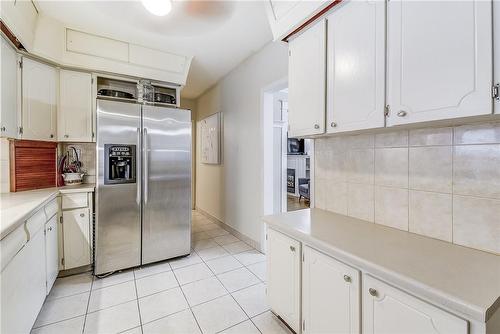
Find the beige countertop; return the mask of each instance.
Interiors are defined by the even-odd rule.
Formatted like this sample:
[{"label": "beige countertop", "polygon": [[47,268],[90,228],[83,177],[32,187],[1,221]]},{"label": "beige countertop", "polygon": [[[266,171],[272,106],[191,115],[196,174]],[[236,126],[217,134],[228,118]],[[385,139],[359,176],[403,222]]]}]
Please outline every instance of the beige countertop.
[{"label": "beige countertop", "polygon": [[307,209],[286,213],[266,216],[262,219],[269,226],[363,271],[385,280],[435,304],[464,315],[481,322],[487,321],[500,306],[500,256],[460,246],[434,239],[318,209]]},{"label": "beige countertop", "polygon": [[93,192],[95,188],[95,184],[83,184],[81,185],[58,187],[28,191],[5,193],[0,194],[0,239],[3,239],[7,235],[14,230],[34,213],[35,211],[44,206],[57,196],[60,193]]}]

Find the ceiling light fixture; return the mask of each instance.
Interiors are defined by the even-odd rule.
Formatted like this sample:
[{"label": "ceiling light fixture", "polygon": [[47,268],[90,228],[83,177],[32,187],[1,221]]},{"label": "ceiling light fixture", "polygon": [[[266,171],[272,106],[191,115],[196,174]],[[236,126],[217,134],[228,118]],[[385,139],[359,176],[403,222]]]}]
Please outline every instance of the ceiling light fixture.
[{"label": "ceiling light fixture", "polygon": [[164,16],[168,14],[171,10],[172,9],[172,5],[171,0],[141,0],[141,1],[143,5],[148,11],[154,15],[159,16]]}]

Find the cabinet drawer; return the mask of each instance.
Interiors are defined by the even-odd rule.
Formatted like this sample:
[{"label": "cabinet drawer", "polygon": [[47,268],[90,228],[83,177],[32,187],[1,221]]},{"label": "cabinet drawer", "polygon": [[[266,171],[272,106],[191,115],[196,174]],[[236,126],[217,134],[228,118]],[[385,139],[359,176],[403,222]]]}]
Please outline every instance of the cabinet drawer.
[{"label": "cabinet drawer", "polygon": [[55,199],[53,200],[45,206],[45,212],[47,220],[48,220],[54,216],[58,211],[57,199]]},{"label": "cabinet drawer", "polygon": [[468,322],[441,309],[417,298],[368,275],[365,275],[363,282],[363,332],[376,334],[393,333],[443,333],[468,334]]},{"label": "cabinet drawer", "polygon": [[24,225],[21,225],[13,231],[0,241],[0,262],[2,271],[7,265],[22,248],[26,244],[27,240],[27,234],[25,230]]},{"label": "cabinet drawer", "polygon": [[87,193],[74,193],[70,194],[66,194],[62,195],[62,208],[63,210],[67,209],[80,208],[88,207],[88,198]]}]

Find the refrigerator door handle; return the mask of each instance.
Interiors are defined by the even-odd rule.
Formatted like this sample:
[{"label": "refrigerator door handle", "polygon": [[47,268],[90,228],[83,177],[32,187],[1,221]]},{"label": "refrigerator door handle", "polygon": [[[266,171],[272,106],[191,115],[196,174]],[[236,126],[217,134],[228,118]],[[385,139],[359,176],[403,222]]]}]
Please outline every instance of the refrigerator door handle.
[{"label": "refrigerator door handle", "polygon": [[[140,150],[139,152],[136,152],[137,159],[136,162],[136,180],[140,180],[141,170],[141,164],[137,162],[141,161],[139,159]],[[136,198],[136,202],[139,206],[140,205],[141,197],[141,187],[139,181],[137,184]],[[140,127],[137,127],[137,146],[139,149],[140,145],[141,135],[141,131]]]},{"label": "refrigerator door handle", "polygon": [[143,158],[144,178],[144,203],[148,203],[148,182],[149,176],[148,159],[148,155],[147,128],[143,128]]}]

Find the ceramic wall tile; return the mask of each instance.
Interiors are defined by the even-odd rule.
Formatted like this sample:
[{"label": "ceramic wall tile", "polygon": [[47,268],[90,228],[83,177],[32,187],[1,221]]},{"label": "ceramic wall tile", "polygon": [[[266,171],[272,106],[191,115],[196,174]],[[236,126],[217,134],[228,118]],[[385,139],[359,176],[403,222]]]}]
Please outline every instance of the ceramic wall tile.
[{"label": "ceramic wall tile", "polygon": [[454,196],[453,217],[454,222],[453,239],[454,243],[483,250],[495,253],[500,254],[500,200],[480,198],[464,196]]},{"label": "ceramic wall tile", "polygon": [[409,231],[426,236],[451,242],[452,240],[452,195],[429,192],[410,190],[409,201]]},{"label": "ceramic wall tile", "polygon": [[347,137],[346,142],[347,148],[352,149],[374,148],[374,135],[370,134],[361,134],[363,135],[359,135],[351,136]]},{"label": "ceramic wall tile", "polygon": [[406,188],[408,187],[408,148],[384,148],[375,150],[375,184],[378,185]]},{"label": "ceramic wall tile", "polygon": [[345,182],[341,182],[327,181],[327,188],[325,202],[326,210],[340,214],[347,215],[347,198],[348,184]]},{"label": "ceramic wall tile", "polygon": [[374,221],[374,185],[357,184],[349,183],[348,186],[348,215],[359,219],[366,220],[372,222]]},{"label": "ceramic wall tile", "polygon": [[375,136],[375,148],[392,147],[408,147],[408,130],[403,130],[401,131],[397,131],[385,133],[377,134]]},{"label": "ceramic wall tile", "polygon": [[374,180],[374,149],[357,149],[353,150],[350,150],[348,154],[348,160],[347,164],[348,168],[348,181],[351,182],[358,183],[373,184]]},{"label": "ceramic wall tile", "polygon": [[315,207],[321,209],[326,209],[326,198],[327,180],[325,179],[318,179],[318,177],[315,181],[315,195],[314,199],[315,203]]},{"label": "ceramic wall tile", "polygon": [[454,151],[453,190],[454,194],[478,196],[500,199],[500,144],[493,144],[491,145],[477,145],[455,146]]},{"label": "ceramic wall tile", "polygon": [[487,123],[468,125],[459,126],[455,128],[454,133],[454,145],[467,144],[483,144],[500,143],[500,121],[495,123]]},{"label": "ceramic wall tile", "polygon": [[379,186],[375,186],[375,223],[403,230],[408,231],[408,189],[383,187]]},{"label": "ceramic wall tile", "polygon": [[[325,178],[326,180],[327,174],[328,174],[330,169],[330,165],[329,163],[331,160],[330,155],[331,157],[331,152],[324,150],[322,151],[316,151],[315,154],[314,158],[315,166],[315,173],[316,177],[321,178]],[[292,168],[289,163],[288,168]]]},{"label": "ceramic wall tile", "polygon": [[449,127],[445,128],[429,128],[410,130],[409,133],[409,146],[441,146],[452,145],[453,135],[453,128]]},{"label": "ceramic wall tile", "polygon": [[409,185],[410,189],[448,193],[452,193],[452,155],[453,151],[451,146],[435,146],[431,147],[411,147],[409,153]]},{"label": "ceramic wall tile", "polygon": [[346,159],[348,153],[344,151],[334,151],[330,152],[331,156],[330,162],[327,170],[325,175],[328,180],[339,182],[346,182],[348,173],[347,162],[347,157]]}]

